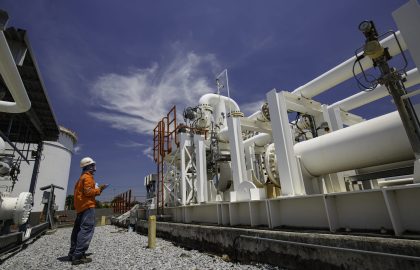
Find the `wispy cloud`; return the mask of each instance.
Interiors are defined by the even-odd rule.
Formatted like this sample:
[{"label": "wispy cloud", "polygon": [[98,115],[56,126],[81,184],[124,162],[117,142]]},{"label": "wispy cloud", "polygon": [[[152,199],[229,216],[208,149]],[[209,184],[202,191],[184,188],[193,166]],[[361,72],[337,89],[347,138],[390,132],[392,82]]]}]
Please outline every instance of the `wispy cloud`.
[{"label": "wispy cloud", "polygon": [[153,160],[153,150],[151,146],[148,147],[143,150],[143,154],[152,160]]},{"label": "wispy cloud", "polygon": [[117,142],[116,145],[123,148],[127,148],[136,149],[136,151],[140,148],[143,155],[153,160],[153,152],[152,147],[148,144],[141,143],[129,140],[127,141],[121,142]]},{"label": "wispy cloud", "polygon": [[214,73],[217,64],[214,56],[210,54],[200,55],[193,52],[184,53],[178,52],[171,62],[165,65],[153,64],[148,68],[133,70],[127,74],[118,74],[114,73],[103,75],[96,80],[91,88],[90,93],[98,106],[95,110],[91,111],[90,115],[111,125],[113,128],[135,132],[142,134],[150,134],[157,123],[170,109],[173,105],[177,105],[179,110],[187,106],[195,105],[202,94],[215,91],[215,87],[210,85],[209,80]]},{"label": "wispy cloud", "polygon": [[79,145],[75,146],[73,150],[75,155],[79,155],[81,153],[83,146],[81,144],[77,144]]},{"label": "wispy cloud", "polygon": [[245,116],[248,116],[259,110],[261,110],[261,106],[265,103],[265,100],[260,100],[258,101],[246,103],[240,106],[242,112],[244,112]]},{"label": "wispy cloud", "polygon": [[127,148],[140,148],[149,146],[145,144],[132,141],[126,141],[124,142],[117,142],[116,145],[120,147]]}]

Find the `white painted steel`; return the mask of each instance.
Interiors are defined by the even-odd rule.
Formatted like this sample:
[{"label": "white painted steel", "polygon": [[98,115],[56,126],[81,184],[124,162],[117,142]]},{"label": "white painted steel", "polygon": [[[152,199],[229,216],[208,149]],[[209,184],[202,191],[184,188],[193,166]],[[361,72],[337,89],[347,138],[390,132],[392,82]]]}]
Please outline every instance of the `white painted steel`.
[{"label": "white painted steel", "polygon": [[28,95],[17,68],[3,31],[0,31],[0,73],[14,100],[14,102],[4,101],[0,101],[0,111],[10,113],[20,113],[28,111],[30,109],[31,105]]},{"label": "white painted steel", "polygon": [[196,162],[197,178],[197,187],[196,185],[197,193],[197,202],[199,203],[208,202],[207,181],[207,176],[206,155],[206,151],[204,143],[204,138],[200,135],[194,135],[195,155]]},{"label": "white painted steel", "polygon": [[[199,105],[209,105],[212,107],[213,111],[214,122],[222,126],[226,126],[227,111],[240,111],[240,109],[237,103],[232,99],[228,97],[216,94],[204,94],[199,100]],[[224,117],[221,117],[223,113]]]},{"label": "white painted steel", "polygon": [[[218,141],[219,140],[223,142],[228,142],[229,140],[228,131],[228,127],[226,126],[225,125],[217,134]],[[256,111],[256,112],[247,117],[247,119],[254,121],[264,122],[268,122],[267,121],[264,117],[261,111]]]},{"label": "white painted steel", "polygon": [[13,197],[5,196],[0,194],[0,220],[3,221],[12,219],[14,224],[19,225],[26,223],[29,217],[32,207],[32,194],[28,192],[21,192],[18,197]]},{"label": "white painted steel", "polygon": [[[320,94],[345,81],[353,76],[352,68],[356,59],[355,55],[349,59],[323,74],[314,79],[306,84],[295,89],[292,93],[308,98],[312,98],[315,96]],[[392,35],[380,41],[383,47],[388,47],[390,55],[393,56],[399,54],[400,50],[395,39],[393,35]],[[365,70],[372,67],[372,62],[370,58],[366,57],[360,61]],[[396,34],[399,41],[403,50],[408,49],[399,31]],[[355,67],[355,74],[359,74],[361,72],[360,68],[357,64]]]},{"label": "white painted steel", "polygon": [[413,159],[414,155],[400,118],[398,112],[393,112],[325,135],[306,141],[298,143],[294,146],[295,154],[300,157],[301,162],[307,171],[313,176],[318,176],[336,172],[397,162]]},{"label": "white painted steel", "polygon": [[232,99],[228,97],[220,95],[214,94],[204,94],[199,100],[199,104],[205,104],[213,106],[215,106],[223,102],[226,107],[231,107],[229,108],[233,111],[240,111],[238,104]]},{"label": "white painted steel", "polygon": [[398,27],[402,34],[409,49],[411,57],[418,68],[420,67],[420,35],[418,34],[418,30],[420,26],[420,5],[417,0],[411,0],[397,10],[392,13],[393,17]]},{"label": "white painted steel", "polygon": [[348,193],[344,192],[329,194],[322,194],[287,197],[279,197],[275,199],[256,201],[246,201],[230,203],[226,202],[203,205],[196,205],[183,207],[167,208],[168,213],[175,213],[180,209],[185,211],[184,219],[176,221],[186,223],[199,222],[231,226],[240,225],[258,226],[263,225],[272,228],[283,226],[311,228],[324,228],[334,232],[338,230],[371,230],[379,232],[384,229],[397,235],[401,235],[408,231],[419,233],[420,221],[419,216],[412,213],[420,213],[420,205],[418,201],[420,194],[420,184],[392,187],[375,190],[356,191]]},{"label": "white painted steel", "polygon": [[271,134],[264,133],[260,133],[244,141],[244,147],[248,147],[253,146],[261,147],[265,145],[270,144],[272,140],[272,138]]},{"label": "white painted steel", "polygon": [[[363,91],[344,99],[337,102],[327,107],[330,108],[335,107],[339,107],[341,110],[348,111],[352,110],[382,98],[389,95],[387,88],[383,85],[378,85],[378,87],[371,91],[367,92]],[[417,68],[415,68],[407,72],[407,80],[404,84],[407,88],[415,85],[420,83],[420,74]]]},{"label": "white painted steel", "polygon": [[233,183],[235,190],[237,190],[242,181],[246,181],[246,169],[244,155],[244,147],[242,139],[242,134],[240,122],[240,118],[230,116],[227,120],[228,126],[229,143],[231,152],[231,162],[233,174]]},{"label": "white painted steel", "polygon": [[282,196],[292,196],[306,193],[304,184],[299,170],[297,158],[294,154],[293,145],[294,141],[292,137],[290,126],[288,118],[287,107],[286,92],[277,93],[275,89],[267,93],[267,97],[273,133],[273,140],[275,144],[275,149],[279,174]]}]

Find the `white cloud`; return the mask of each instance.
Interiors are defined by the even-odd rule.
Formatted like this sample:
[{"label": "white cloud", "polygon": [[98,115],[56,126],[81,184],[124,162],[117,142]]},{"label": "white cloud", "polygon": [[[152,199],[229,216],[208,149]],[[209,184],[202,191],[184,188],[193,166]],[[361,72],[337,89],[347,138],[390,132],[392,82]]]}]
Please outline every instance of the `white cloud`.
[{"label": "white cloud", "polygon": [[79,145],[75,146],[73,150],[75,155],[79,155],[81,153],[82,149],[83,148],[81,144],[77,144]]},{"label": "white cloud", "polygon": [[143,154],[152,160],[154,160],[153,155],[153,150],[151,146],[148,147],[143,150]]},{"label": "white cloud", "polygon": [[208,78],[213,76],[216,65],[215,57],[211,54],[199,55],[193,52],[185,53],[179,52],[169,64],[164,65],[152,64],[148,69],[136,69],[126,74],[120,74],[112,73],[101,76],[94,83],[90,92],[98,108],[90,113],[90,115],[111,125],[113,128],[135,132],[142,134],[151,134],[158,121],[176,104],[179,113],[185,106],[195,106],[201,95],[215,91],[215,86],[211,85]]},{"label": "white cloud", "polygon": [[116,145],[120,147],[127,148],[136,148],[141,147],[139,148],[146,147],[148,146],[145,144],[132,141],[126,141],[124,142],[117,142]]},{"label": "white cloud", "polygon": [[261,106],[267,101],[264,100],[260,100],[258,101],[246,103],[240,106],[241,111],[246,115],[244,116],[248,116],[259,110],[261,110]]}]

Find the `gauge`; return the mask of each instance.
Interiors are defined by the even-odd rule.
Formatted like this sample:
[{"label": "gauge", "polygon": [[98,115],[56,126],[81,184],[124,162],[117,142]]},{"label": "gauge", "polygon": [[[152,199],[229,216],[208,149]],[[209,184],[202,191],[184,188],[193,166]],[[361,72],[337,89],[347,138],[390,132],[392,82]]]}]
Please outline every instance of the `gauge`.
[{"label": "gauge", "polygon": [[364,21],[360,23],[359,26],[359,30],[363,32],[367,32],[371,30],[372,26],[371,22],[369,21]]}]

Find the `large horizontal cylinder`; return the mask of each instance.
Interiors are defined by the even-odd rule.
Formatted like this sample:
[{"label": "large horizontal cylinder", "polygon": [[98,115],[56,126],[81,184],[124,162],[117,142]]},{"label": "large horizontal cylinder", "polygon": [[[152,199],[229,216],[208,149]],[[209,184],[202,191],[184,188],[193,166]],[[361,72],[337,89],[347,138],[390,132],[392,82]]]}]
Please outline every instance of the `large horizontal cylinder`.
[{"label": "large horizontal cylinder", "polygon": [[409,141],[398,112],[393,112],[334,132],[306,141],[298,143],[293,147],[296,155],[300,157],[302,166],[312,175],[317,176],[337,172],[391,163],[414,159],[414,155]]}]

